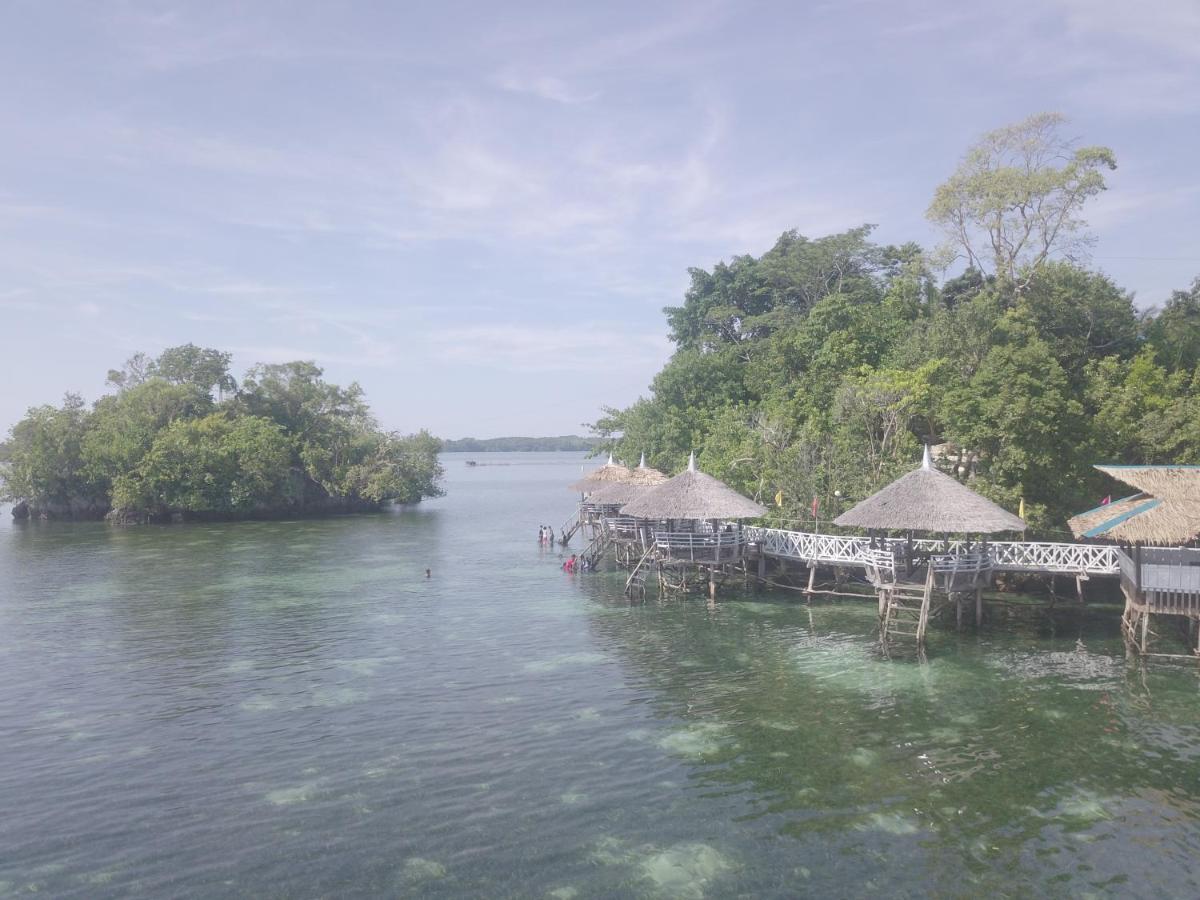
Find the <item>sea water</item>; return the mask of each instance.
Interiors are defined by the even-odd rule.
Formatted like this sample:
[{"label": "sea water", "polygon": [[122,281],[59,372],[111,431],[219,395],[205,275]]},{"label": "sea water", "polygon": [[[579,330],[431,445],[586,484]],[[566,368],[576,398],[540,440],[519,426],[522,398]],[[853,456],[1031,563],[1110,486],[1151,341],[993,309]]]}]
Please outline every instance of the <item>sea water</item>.
[{"label": "sea water", "polygon": [[714,610],[701,601],[626,603],[620,573],[564,574],[559,551],[537,545],[538,525],[561,525],[576,498],[566,488],[586,462],[580,454],[480,454],[447,456],[447,497],[380,515],[286,522],[120,528],[96,523],[0,524],[0,897],[248,896],[608,897],[1197,896],[1200,880],[1200,679],[1194,666],[1139,667],[1126,660],[1113,611],[1040,613],[958,633],[934,625],[926,664],[881,658],[874,645],[874,601],[802,599],[730,589]]}]

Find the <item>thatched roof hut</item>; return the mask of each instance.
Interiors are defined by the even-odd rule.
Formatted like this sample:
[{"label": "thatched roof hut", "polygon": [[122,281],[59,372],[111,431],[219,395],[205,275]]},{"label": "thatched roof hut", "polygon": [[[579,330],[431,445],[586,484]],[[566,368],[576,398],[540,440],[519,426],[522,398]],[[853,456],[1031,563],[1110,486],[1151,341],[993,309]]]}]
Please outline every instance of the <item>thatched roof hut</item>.
[{"label": "thatched roof hut", "polygon": [[1067,522],[1077,538],[1097,538],[1129,543],[1176,545],[1190,543],[1200,538],[1200,466],[1113,466],[1097,465],[1096,469],[1138,489],[1137,493],[1077,515]]},{"label": "thatched roof hut", "polygon": [[630,481],[633,471],[626,466],[615,463],[611,452],[607,462],[582,479],[571,484],[569,489],[586,493],[591,493],[605,484]]},{"label": "thatched roof hut", "polygon": [[698,520],[757,518],[766,514],[767,509],[738,493],[717,479],[696,470],[694,454],[692,454],[686,471],[655,487],[651,487],[620,510],[621,514],[644,519]]},{"label": "thatched roof hut", "polygon": [[836,518],[833,523],[840,526],[889,531],[913,531],[948,534],[987,534],[999,532],[1024,530],[1026,525],[1024,521],[933,467],[927,446],[921,467],[903,476]]},{"label": "thatched roof hut", "polygon": [[641,486],[654,486],[664,483],[669,480],[669,476],[662,472],[646,465],[645,454],[643,453],[637,468],[633,470],[633,473],[630,479],[630,483]]},{"label": "thatched roof hut", "polygon": [[646,491],[669,480],[668,476],[658,470],[646,466],[644,453],[638,466],[625,481],[605,483],[590,494],[588,499],[590,503],[607,506],[626,504],[640,496]]}]

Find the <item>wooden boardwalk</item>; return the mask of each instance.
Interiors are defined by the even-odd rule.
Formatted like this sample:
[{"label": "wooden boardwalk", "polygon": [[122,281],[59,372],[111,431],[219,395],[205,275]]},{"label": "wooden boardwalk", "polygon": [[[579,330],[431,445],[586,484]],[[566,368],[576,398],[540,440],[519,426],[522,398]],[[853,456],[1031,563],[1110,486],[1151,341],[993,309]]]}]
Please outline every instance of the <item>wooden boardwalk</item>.
[{"label": "wooden boardwalk", "polygon": [[[989,541],[986,546],[993,572],[1056,574],[1093,577],[1119,576],[1118,547],[1067,542],[1039,542]],[[843,536],[750,526],[744,529],[748,540],[754,542],[760,555],[818,566],[867,568],[872,562],[874,549],[869,538]],[[914,550],[931,553],[963,554],[981,547],[976,541],[969,549],[965,541],[913,540]],[[900,539],[887,539],[885,545],[899,547],[905,543]]]}]

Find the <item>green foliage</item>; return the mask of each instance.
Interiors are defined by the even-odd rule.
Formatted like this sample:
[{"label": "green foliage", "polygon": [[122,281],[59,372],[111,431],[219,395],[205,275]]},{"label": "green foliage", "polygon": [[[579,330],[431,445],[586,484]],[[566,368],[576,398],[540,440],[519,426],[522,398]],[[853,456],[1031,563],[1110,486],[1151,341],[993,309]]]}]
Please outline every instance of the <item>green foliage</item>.
[{"label": "green foliage", "polygon": [[1061,529],[1065,518],[1105,493],[1093,462],[1200,462],[1200,279],[1188,293],[1178,291],[1159,316],[1138,315],[1130,295],[1104,276],[1065,262],[1042,259],[1016,283],[971,269],[937,289],[915,247],[879,248],[868,241],[869,228],[811,241],[789,231],[763,257],[742,256],[709,272],[695,268],[683,305],[665,310],[678,349],[652,382],[649,394],[625,409],[608,409],[592,429],[626,460],[645,452],[653,466],[678,472],[692,449],[705,470],[770,506],[771,521],[812,526],[812,501],[817,499],[819,525],[917,464],[922,443],[946,444],[946,469],[1013,511],[1025,500],[1028,521],[1037,529]]},{"label": "green foliage", "polygon": [[118,509],[138,509],[154,512],[175,511],[213,515],[246,514],[286,506],[293,498],[287,495],[291,449],[289,438],[278,424],[257,416],[229,417],[219,412],[197,419],[179,419],[160,431],[135,471],[117,476],[112,497]]},{"label": "green foliage", "polygon": [[1200,363],[1200,277],[1197,277],[1187,291],[1175,291],[1163,309],[1152,321],[1148,330],[1148,338],[1160,364],[1172,371],[1194,371]]},{"label": "green foliage", "polygon": [[158,358],[152,360],[143,353],[134,354],[121,370],[109,370],[107,382],[122,390],[134,388],[153,378],[158,378],[172,384],[190,386],[211,398],[214,391],[221,395],[236,391],[236,383],[229,373],[232,354],[208,348],[201,348],[191,343],[166,349]]},{"label": "green foliage", "polygon": [[239,517],[322,511],[371,509],[389,501],[412,502],[440,495],[439,442],[425,432],[405,437],[378,429],[356,384],[344,389],[323,381],[321,369],[309,361],[257,366],[249,370],[240,390],[228,373],[230,354],[189,345],[167,349],[156,360],[139,353],[108,377],[118,392],[100,398],[89,412],[80,398],[69,394],[62,408],[38,407],[17,424],[0,454],[0,471],[6,499],[25,501],[40,517],[97,516],[111,510],[122,519],[159,518],[176,514],[206,517]]},{"label": "green foliage", "polygon": [[60,515],[86,514],[104,503],[102,489],[91,474],[83,449],[91,418],[82,398],[68,393],[61,408],[46,405],[30,409],[25,418],[14,426],[3,450],[3,458],[0,462],[0,479],[3,483],[3,499],[14,502],[36,498],[42,508],[53,510]]}]

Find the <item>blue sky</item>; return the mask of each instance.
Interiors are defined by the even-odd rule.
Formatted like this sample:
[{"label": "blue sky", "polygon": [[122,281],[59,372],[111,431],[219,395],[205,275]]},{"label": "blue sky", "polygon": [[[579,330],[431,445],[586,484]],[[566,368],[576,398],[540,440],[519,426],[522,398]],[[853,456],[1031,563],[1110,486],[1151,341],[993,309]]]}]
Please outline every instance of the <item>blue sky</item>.
[{"label": "blue sky", "polygon": [[937,242],[922,216],[933,190],[979,133],[1043,110],[1063,111],[1082,140],[1114,147],[1120,167],[1087,215],[1099,240],[1092,260],[1148,306],[1200,275],[1200,4],[1193,0],[1016,0],[1012,2],[648,3],[78,3],[8,0],[0,15],[0,273],[0,429],[69,389],[97,397],[106,371],[132,354],[190,341],[234,351],[237,374],[252,362],[315,358],[334,382],[360,381],[385,427],[455,436],[580,432],[604,404],[623,405],[637,398],[669,353],[661,307],[679,302],[691,267],[766,248],[788,227],[816,236],[871,221],[881,241]]}]

